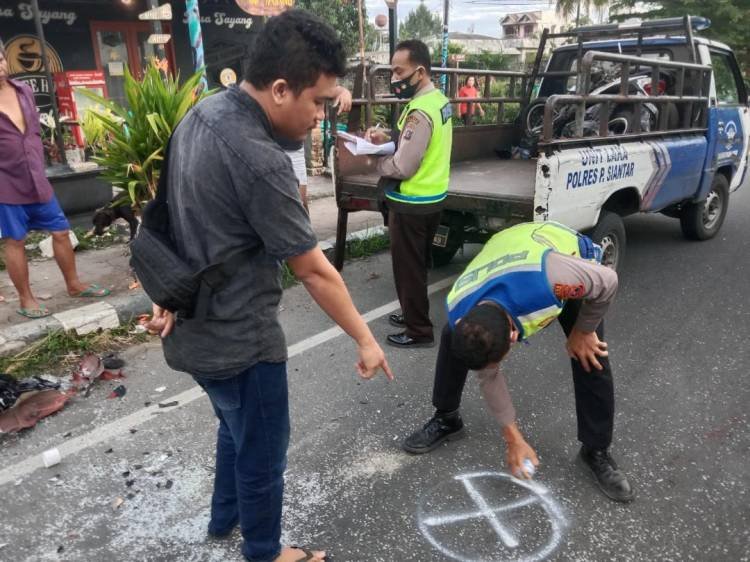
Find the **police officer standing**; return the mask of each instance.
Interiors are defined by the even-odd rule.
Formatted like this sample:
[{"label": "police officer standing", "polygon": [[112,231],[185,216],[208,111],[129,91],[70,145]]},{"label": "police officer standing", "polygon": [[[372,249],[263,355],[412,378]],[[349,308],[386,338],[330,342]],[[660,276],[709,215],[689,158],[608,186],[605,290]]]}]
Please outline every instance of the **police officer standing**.
[{"label": "police officer standing", "polygon": [[[452,140],[451,104],[441,91],[435,88],[430,79],[431,67],[429,49],[419,40],[408,40],[398,44],[393,56],[391,92],[400,99],[409,99],[398,122],[398,140],[395,154],[377,159],[376,171],[382,176],[389,213],[388,219],[394,279],[402,313],[389,316],[390,323],[404,331],[387,336],[388,344],[398,347],[432,347],[434,343],[433,327],[429,317],[429,302],[427,292],[427,270],[431,263],[431,245],[440,221],[440,211],[448,189]],[[391,140],[391,133],[380,129],[369,129],[366,138],[380,145]]]},{"label": "police officer standing", "polygon": [[602,250],[588,238],[558,223],[522,223],[500,232],[493,237],[457,280],[447,298],[449,321],[442,333],[433,389],[434,416],[419,430],[408,436],[403,445],[406,451],[416,454],[429,452],[445,441],[462,437],[464,426],[458,410],[468,370],[479,370],[479,382],[487,406],[502,427],[508,464],[512,473],[520,477],[530,477],[538,463],[537,454],[520,433],[504,377],[498,368],[513,343],[530,337],[557,319],[567,337],[566,349],[571,359],[578,426],[578,439],[582,444],[579,459],[608,497],[625,503],[634,499],[634,492],[626,476],[617,466],[608,451],[612,438],[614,422],[614,390],[602,320],[617,291],[617,276],[614,271],[599,264]]}]

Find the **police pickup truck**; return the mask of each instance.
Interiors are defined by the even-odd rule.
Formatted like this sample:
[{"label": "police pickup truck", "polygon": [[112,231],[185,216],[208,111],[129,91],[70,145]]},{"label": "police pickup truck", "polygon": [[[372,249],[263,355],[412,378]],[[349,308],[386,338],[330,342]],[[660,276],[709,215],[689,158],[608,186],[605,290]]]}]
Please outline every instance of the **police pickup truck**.
[{"label": "police pickup truck", "polygon": [[[473,101],[497,108],[496,123],[454,127],[451,177],[441,225],[432,247],[435,265],[446,264],[466,242],[484,242],[495,232],[519,222],[553,220],[587,233],[603,246],[605,264],[615,268],[622,264],[626,241],[623,217],[640,212],[659,213],[678,218],[686,238],[703,241],[716,235],[724,221],[731,192],[741,186],[747,167],[749,123],[747,91],[733,52],[727,45],[693,35],[711,24],[707,19],[689,16],[627,24],[588,26],[561,33],[543,32],[533,69],[529,73],[464,69],[433,69],[435,75],[446,74],[452,101],[463,101],[454,95],[458,76],[476,75],[484,94]],[[338,174],[334,155],[334,177],[339,214],[335,263],[342,268],[348,213],[363,210],[384,210],[377,176]],[[398,101],[375,92],[376,73],[388,73],[388,66],[370,67],[369,78],[348,118],[350,130],[373,124],[377,105],[389,105],[397,111]],[[553,49],[545,70],[541,69],[548,42],[562,39],[569,42]]]}]

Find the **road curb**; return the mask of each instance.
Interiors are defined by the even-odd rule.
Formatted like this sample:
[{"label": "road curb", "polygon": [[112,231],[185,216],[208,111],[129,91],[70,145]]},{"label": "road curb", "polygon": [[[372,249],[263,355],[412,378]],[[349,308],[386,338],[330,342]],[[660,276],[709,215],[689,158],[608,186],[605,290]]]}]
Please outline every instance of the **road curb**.
[{"label": "road curb", "polygon": [[[102,328],[111,328],[117,325],[126,324],[139,315],[151,312],[152,304],[145,292],[138,290],[124,295],[112,297],[88,303],[84,306],[73,308],[42,319],[23,322],[0,330],[0,356],[11,355],[56,330],[74,329],[79,333],[87,333]],[[382,225],[350,233],[347,237],[347,241],[365,239],[384,234],[386,230]],[[322,251],[330,256],[335,248],[335,238],[319,242]]]}]

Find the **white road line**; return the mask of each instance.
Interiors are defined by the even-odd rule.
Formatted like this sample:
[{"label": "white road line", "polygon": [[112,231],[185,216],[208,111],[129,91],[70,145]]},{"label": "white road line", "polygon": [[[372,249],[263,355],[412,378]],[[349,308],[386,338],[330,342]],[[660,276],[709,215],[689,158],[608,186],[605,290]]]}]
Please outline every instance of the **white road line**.
[{"label": "white road line", "polygon": [[[159,408],[157,404],[140,409],[130,414],[99,427],[87,433],[63,442],[57,446],[62,458],[72,455],[82,450],[126,433],[132,428],[154,418],[156,412],[162,413],[173,412],[205,395],[198,385],[169,398],[163,399],[162,403],[178,401],[178,405],[170,408]],[[42,451],[1,470],[0,475],[0,486],[7,484],[25,476],[44,466],[42,459]],[[334,327],[307,338],[289,347],[288,354],[290,359],[345,333],[340,328]],[[368,323],[398,309],[400,304],[395,300],[363,314],[363,318]],[[428,294],[433,294],[451,286],[456,277],[452,276],[436,282],[428,286]]]}]

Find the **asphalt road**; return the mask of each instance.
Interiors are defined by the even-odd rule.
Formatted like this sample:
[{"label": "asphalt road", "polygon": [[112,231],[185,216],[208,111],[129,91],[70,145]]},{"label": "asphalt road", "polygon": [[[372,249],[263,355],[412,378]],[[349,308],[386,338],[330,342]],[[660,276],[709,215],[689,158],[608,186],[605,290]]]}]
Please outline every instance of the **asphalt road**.
[{"label": "asphalt road", "polygon": [[[293,432],[287,477],[284,534],[287,541],[327,548],[338,561],[546,560],[664,560],[733,561],[750,559],[748,387],[750,308],[746,294],[750,272],[750,189],[736,193],[720,237],[701,243],[683,241],[677,221],[660,216],[638,216],[626,220],[629,244],[618,297],[606,323],[616,383],[617,413],[613,453],[637,487],[637,501],[624,507],[606,499],[574,460],[577,452],[572,385],[560,330],[553,325],[528,345],[515,348],[505,365],[522,429],[543,463],[530,489],[510,480],[504,470],[504,450],[497,426],[483,407],[475,381],[468,382],[463,407],[468,436],[419,458],[401,452],[399,440],[428,418],[435,349],[388,352],[397,380],[358,381],[354,373],[354,348],[346,337],[325,332],[332,326],[299,286],[286,292],[281,316],[292,349],[289,370]],[[219,543],[205,540],[212,475],[215,422],[206,398],[193,390],[190,377],[167,370],[157,343],[127,351],[127,395],[121,400],[106,400],[113,383],[101,383],[88,398],[75,399],[64,411],[23,434],[0,440],[0,560],[239,561],[239,535]],[[371,311],[371,326],[380,339],[392,330],[385,321],[394,297],[387,253],[348,265],[344,273],[360,311]],[[68,453],[58,467],[35,469],[35,454],[55,445]],[[432,273],[433,283],[457,274],[473,253],[470,248],[448,267]],[[431,295],[436,325],[443,325],[445,288]],[[181,400],[177,407],[157,408],[155,403]]]}]

